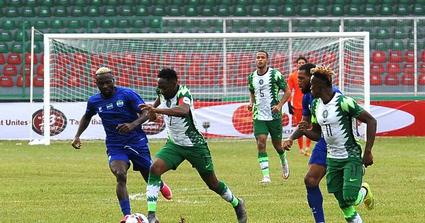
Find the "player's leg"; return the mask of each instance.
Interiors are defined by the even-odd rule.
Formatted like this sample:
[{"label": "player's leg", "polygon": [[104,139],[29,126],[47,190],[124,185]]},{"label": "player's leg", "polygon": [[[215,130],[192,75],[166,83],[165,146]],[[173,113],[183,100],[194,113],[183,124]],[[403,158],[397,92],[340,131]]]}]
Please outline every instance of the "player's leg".
[{"label": "player's leg", "polygon": [[191,163],[194,168],[196,168],[203,181],[205,182],[209,189],[215,192],[219,195],[226,201],[230,203],[234,209],[236,213],[237,217],[239,223],[244,223],[247,221],[247,217],[245,207],[243,201],[235,196],[229,188],[223,181],[219,181],[216,176],[214,171],[214,167],[211,156],[210,151],[207,144],[196,146],[197,147],[186,148],[186,152],[185,156],[187,160]]},{"label": "player's leg", "polygon": [[108,152],[109,162],[109,166],[111,171],[116,178],[116,193],[120,206],[122,212],[124,216],[131,214],[131,210],[129,198],[127,189],[126,185],[127,179],[127,173],[129,166],[129,161],[127,155],[123,153],[118,150],[113,150],[109,149]]},{"label": "player's leg", "polygon": [[265,121],[255,120],[254,121],[253,125],[254,129],[254,133],[256,140],[258,155],[258,161],[262,172],[263,178],[261,182],[264,183],[269,183],[270,181],[269,164],[269,159],[266,151],[266,147],[268,131]]},{"label": "player's leg", "polygon": [[282,168],[282,176],[285,180],[286,179],[288,178],[290,174],[289,165],[286,152],[283,148],[282,145],[282,126],[280,118],[275,120],[267,122],[268,131],[270,132],[271,137],[273,146],[279,156]]},{"label": "player's leg", "polygon": [[150,168],[149,176],[146,195],[147,195],[148,212],[148,216],[149,222],[156,222],[159,220],[156,218],[157,202],[158,196],[161,186],[161,175],[171,169],[176,169],[178,166],[184,159],[178,152],[179,146],[169,141],[168,141],[157,154]]},{"label": "player's leg", "polygon": [[304,179],[305,184],[307,192],[307,198],[309,206],[311,209],[316,223],[321,222],[325,222],[323,206],[323,197],[319,185],[321,180],[326,173],[326,143],[322,137],[316,144],[312,152],[309,162],[309,169]]}]

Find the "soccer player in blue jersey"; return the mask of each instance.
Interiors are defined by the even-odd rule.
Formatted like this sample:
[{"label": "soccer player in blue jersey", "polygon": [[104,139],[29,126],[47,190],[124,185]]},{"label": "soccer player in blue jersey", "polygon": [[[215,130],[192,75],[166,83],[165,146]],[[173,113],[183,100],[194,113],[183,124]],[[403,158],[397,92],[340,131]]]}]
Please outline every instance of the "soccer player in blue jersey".
[{"label": "soccer player in blue jersey", "polygon": [[[81,145],[80,136],[88,126],[92,117],[96,114],[100,116],[106,135],[106,150],[108,157],[110,170],[115,175],[117,183],[116,188],[116,193],[122,212],[124,216],[121,222],[125,222],[126,218],[131,214],[130,202],[126,185],[127,179],[127,172],[130,166],[130,160],[133,165],[133,170],[140,172],[146,182],[148,182],[149,170],[152,162],[148,145],[148,140],[140,125],[149,119],[146,112],[140,112],[139,106],[144,104],[143,99],[135,92],[131,89],[115,86],[115,80],[111,70],[106,67],[101,67],[96,72],[96,84],[100,92],[90,97],[87,103],[87,108],[85,113],[81,119],[78,129],[72,144],[75,149],[80,149]],[[165,199],[171,199],[172,195],[170,188],[164,183],[160,181],[161,191]]]},{"label": "soccer player in blue jersey", "polygon": [[189,90],[186,86],[178,84],[177,76],[176,72],[172,69],[165,68],[160,71],[158,77],[158,87],[157,92],[158,96],[153,106],[147,105],[141,105],[142,110],[147,111],[151,114],[163,114],[168,131],[168,138],[166,143],[155,156],[155,159],[151,167],[147,189],[148,217],[149,223],[158,223],[159,221],[156,215],[158,192],[161,180],[161,175],[172,169],[176,169],[186,159],[197,171],[209,189],[221,196],[224,200],[231,204],[235,211],[239,223],[247,223],[247,216],[243,200],[234,195],[226,183],[217,179],[214,169],[214,166],[208,145],[205,139],[197,127],[194,111],[194,100]]},{"label": "soccer player in blue jersey", "polygon": [[[304,180],[307,191],[307,197],[308,203],[311,209],[316,223],[325,222],[323,207],[323,197],[319,187],[319,183],[326,173],[326,155],[327,157],[326,143],[323,137],[321,137],[313,150],[309,162],[309,169]],[[317,66],[313,64],[306,64],[299,67],[298,82],[299,86],[303,93],[304,94],[302,104],[303,108],[302,115],[302,123],[309,126],[311,122],[311,106],[314,98],[310,90],[311,86],[310,81],[312,75],[310,71]],[[297,129],[289,138],[284,141],[283,146],[285,149],[289,149],[292,145],[293,141],[303,135],[301,129]],[[364,198],[364,202],[367,208],[373,208],[373,197],[371,193],[368,193]],[[366,182],[363,186],[364,188],[362,192],[368,188],[370,189]],[[342,93],[335,87],[333,87],[333,92]],[[358,203],[362,203],[360,199]]]}]

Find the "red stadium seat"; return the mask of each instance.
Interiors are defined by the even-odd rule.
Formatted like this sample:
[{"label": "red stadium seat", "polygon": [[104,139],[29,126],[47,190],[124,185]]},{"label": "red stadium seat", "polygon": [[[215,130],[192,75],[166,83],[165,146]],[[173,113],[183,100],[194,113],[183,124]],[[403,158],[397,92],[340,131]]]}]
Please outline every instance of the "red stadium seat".
[{"label": "red stadium seat", "polygon": [[336,56],[334,52],[330,52],[323,54],[321,62],[323,64],[334,64],[336,61]]},{"label": "red stadium seat", "polygon": [[217,53],[210,53],[208,54],[207,55],[207,63],[210,65],[217,65],[222,63],[222,58],[221,54]]},{"label": "red stadium seat", "polygon": [[392,74],[396,73],[400,73],[401,71],[400,64],[396,63],[387,63],[387,72]]},{"label": "red stadium seat", "polygon": [[132,65],[132,66],[136,64],[137,58],[135,54],[133,53],[125,53],[123,56],[123,63],[127,65]]},{"label": "red stadium seat", "polygon": [[391,86],[395,86],[400,84],[399,78],[397,74],[387,74],[385,77],[385,79],[384,84],[387,85]]},{"label": "red stadium seat", "polygon": [[[274,53],[271,57],[271,66],[280,70],[281,74],[282,73],[284,72],[283,68],[284,68],[287,61],[286,55],[284,53],[276,52],[278,53]],[[255,58],[252,59],[255,60]]]},{"label": "red stadium seat", "polygon": [[418,69],[419,73],[425,73],[425,63],[420,63],[422,64],[418,64]]},{"label": "red stadium seat", "polygon": [[375,73],[371,73],[370,78],[370,84],[374,86],[381,85],[382,85],[382,75],[380,74]]},{"label": "red stadium seat", "polygon": [[404,61],[409,63],[413,63],[414,61],[414,51],[410,50],[407,50],[404,54]]},{"label": "red stadium seat", "polygon": [[395,51],[391,50],[389,53],[389,62],[394,63],[398,63],[403,61],[403,59],[402,52],[400,51]]},{"label": "red stadium seat", "polygon": [[229,65],[233,65],[238,63],[238,58],[236,54],[234,53],[227,53],[226,56],[227,64]]},{"label": "red stadium seat", "polygon": [[7,62],[8,64],[12,64],[16,65],[21,64],[22,61],[21,56],[20,54],[16,53],[9,53],[7,58]]},{"label": "red stadium seat", "polygon": [[45,77],[36,75],[34,78],[33,83],[35,88],[36,87],[43,87],[44,85],[44,78]]},{"label": "red stadium seat", "polygon": [[40,64],[37,68],[36,74],[39,76],[43,76],[44,78],[44,65],[42,64]]},{"label": "red stadium seat", "polygon": [[404,63],[403,73],[412,74],[414,73],[414,64],[410,63],[406,63],[405,65]]},{"label": "red stadium seat", "polygon": [[[32,64],[31,63],[31,55],[30,53],[26,53],[25,56],[25,63],[28,65]],[[37,56],[35,53],[34,56],[33,64],[36,65],[38,61],[37,60]]]},{"label": "red stadium seat", "polygon": [[414,75],[412,74],[410,74],[406,73],[408,74],[403,74],[401,78],[401,84],[404,85],[413,86],[414,84]]},{"label": "red stadium seat", "polygon": [[384,66],[381,64],[371,64],[370,67],[370,72],[373,73],[382,74],[384,71]]},{"label": "red stadium seat", "polygon": [[421,54],[421,58],[422,62],[424,62],[425,64],[425,50],[422,50]]},{"label": "red stadium seat", "polygon": [[202,67],[198,64],[194,64],[192,63],[188,68],[187,72],[190,77],[190,78],[195,77],[202,77],[204,75],[203,72],[200,71],[204,69],[205,68],[200,68]]},{"label": "red stadium seat", "polygon": [[96,54],[92,54],[94,55],[91,55],[91,60],[92,66],[96,66],[98,68],[102,66],[104,64],[105,58],[103,55]]},{"label": "red stadium seat", "polygon": [[76,53],[73,55],[74,63],[79,64],[86,64],[88,59],[88,56],[86,54],[80,53]]},{"label": "red stadium seat", "polygon": [[384,51],[378,50],[377,51],[373,51],[372,54],[372,62],[375,63],[382,63],[386,62],[386,55]]},{"label": "red stadium seat", "polygon": [[26,67],[21,67],[20,70],[19,74],[22,75],[24,75],[24,73],[27,77],[31,75],[30,70],[31,72],[31,68],[28,66],[24,66]]},{"label": "red stadium seat", "polygon": [[425,73],[423,73],[419,75],[418,78],[418,84],[421,85],[425,85]]},{"label": "red stadium seat", "polygon": [[50,56],[51,61],[52,59],[56,61],[58,64],[62,66],[62,65],[71,64],[72,62],[72,56],[70,54],[64,53],[60,53],[56,55],[54,54]]},{"label": "red stadium seat", "polygon": [[6,62],[6,61],[5,57],[3,53],[0,53],[0,64],[5,64]]},{"label": "red stadium seat", "polygon": [[3,74],[6,76],[16,76],[18,72],[17,67],[15,65],[7,64],[3,66]]},{"label": "red stadium seat", "polygon": [[0,79],[0,87],[12,87],[14,86],[13,79],[12,77],[8,76],[1,76]]},{"label": "red stadium seat", "polygon": [[84,82],[84,81],[81,77],[75,76],[69,76],[65,84],[65,86],[72,87],[80,87],[82,82]]},{"label": "red stadium seat", "polygon": [[[17,81],[16,86],[21,87],[23,86],[23,80],[24,82],[23,78],[24,79],[22,75],[20,75],[17,77]],[[28,87],[30,86],[30,77],[26,76],[25,79],[25,86]]]},{"label": "red stadium seat", "polygon": [[42,52],[39,56],[40,60],[40,64],[44,64],[44,55]]}]

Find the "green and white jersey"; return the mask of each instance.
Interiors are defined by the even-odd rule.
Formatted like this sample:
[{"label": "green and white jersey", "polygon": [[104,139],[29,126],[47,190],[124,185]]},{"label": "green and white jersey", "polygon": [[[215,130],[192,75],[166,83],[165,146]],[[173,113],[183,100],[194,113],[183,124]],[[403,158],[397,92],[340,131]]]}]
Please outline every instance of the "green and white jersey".
[{"label": "green and white jersey", "polygon": [[331,101],[326,104],[319,98],[313,100],[311,121],[321,126],[322,135],[327,143],[327,148],[328,158],[343,159],[350,157],[361,157],[361,147],[356,140],[353,132],[352,123],[355,122],[355,118],[359,116],[364,110],[363,108],[359,106],[355,100],[342,94],[337,92],[336,91]]},{"label": "green and white jersey", "polygon": [[268,68],[267,72],[262,75],[258,75],[257,70],[251,73],[248,78],[249,91],[254,94],[255,102],[253,108],[253,119],[257,120],[268,121],[278,119],[280,119],[282,115],[281,112],[277,113],[272,113],[272,107],[279,103],[279,91],[287,89],[287,83],[285,79],[281,73],[276,69],[272,68]]},{"label": "green and white jersey", "polygon": [[160,100],[160,104],[157,108],[173,108],[184,103],[190,106],[190,111],[188,116],[184,117],[180,117],[164,115],[164,121],[165,121],[168,133],[168,139],[174,143],[178,145],[185,146],[195,146],[207,143],[206,142],[202,134],[197,128],[196,121],[194,115],[194,110],[193,99],[189,89],[185,86],[180,85],[178,91],[174,97],[170,99],[165,99],[157,88],[157,93]]}]

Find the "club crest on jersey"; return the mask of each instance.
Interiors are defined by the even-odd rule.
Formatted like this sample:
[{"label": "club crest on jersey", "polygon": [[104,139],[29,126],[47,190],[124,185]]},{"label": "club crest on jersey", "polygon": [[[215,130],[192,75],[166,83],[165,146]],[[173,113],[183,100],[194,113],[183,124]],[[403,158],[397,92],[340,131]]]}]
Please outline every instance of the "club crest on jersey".
[{"label": "club crest on jersey", "polygon": [[109,110],[113,109],[113,104],[111,103],[106,105],[106,109]]},{"label": "club crest on jersey", "polygon": [[124,103],[122,100],[118,100],[116,103],[117,107],[123,107]]},{"label": "club crest on jersey", "polygon": [[322,116],[325,120],[328,116],[328,111],[326,110],[324,110],[322,114]]},{"label": "club crest on jersey", "polygon": [[98,112],[102,112],[102,107],[98,107]]},{"label": "club crest on jersey", "polygon": [[265,82],[261,79],[259,81],[260,86],[261,85]]},{"label": "club crest on jersey", "polygon": [[166,100],[166,105],[168,108],[171,107],[171,100],[169,99]]}]

